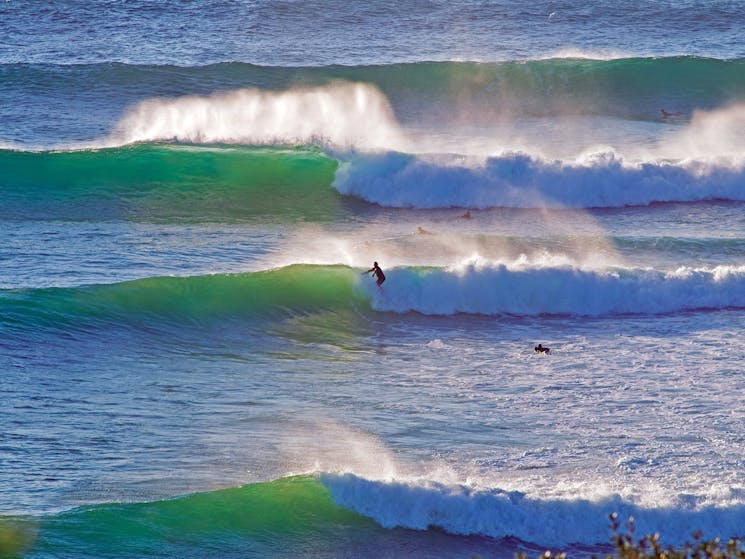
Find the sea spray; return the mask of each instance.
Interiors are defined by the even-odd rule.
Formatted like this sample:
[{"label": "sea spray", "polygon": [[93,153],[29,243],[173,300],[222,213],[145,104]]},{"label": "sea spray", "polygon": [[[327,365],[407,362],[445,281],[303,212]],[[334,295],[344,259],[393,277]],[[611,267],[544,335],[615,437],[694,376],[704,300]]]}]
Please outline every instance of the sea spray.
[{"label": "sea spray", "polygon": [[[570,115],[607,115],[626,120],[659,122],[661,106],[689,117],[694,110],[711,110],[744,99],[743,59],[727,60],[686,56],[621,58],[610,60],[593,60],[582,54],[559,52],[556,58],[497,62],[440,61],[373,65],[327,65],[316,67],[266,66],[236,62],[188,66],[121,64],[12,64],[0,66],[5,96],[0,91],[0,115],[15,123],[20,117],[24,135],[4,139],[44,145],[48,134],[58,135],[60,143],[70,143],[75,138],[99,139],[97,147],[109,146],[113,139],[107,131],[119,128],[118,142],[156,136],[160,138],[257,137],[260,129],[239,130],[237,121],[254,122],[237,102],[266,103],[266,108],[280,99],[290,107],[300,107],[303,96],[312,91],[324,97],[325,108],[352,109],[346,115],[358,114],[354,103],[347,106],[344,94],[335,92],[330,83],[343,82],[365,88],[371,114],[359,122],[379,127],[369,118],[376,114],[388,122],[390,114],[385,105],[390,105],[398,120],[405,123],[488,124],[519,118],[551,118]],[[302,123],[274,130],[296,135],[318,121],[319,112],[301,115]],[[46,86],[33,97],[25,96],[29,115],[18,115],[13,100],[41,82]],[[61,110],[51,122],[44,107],[65,107],[74,104],[85,118]],[[385,100],[381,106],[374,100],[382,95]],[[145,114],[156,119],[147,123]]]},{"label": "sea spray", "polygon": [[400,143],[399,133],[389,101],[373,86],[360,83],[332,83],[325,86],[277,91],[244,89],[205,96],[191,96],[169,99],[152,99],[144,101],[130,110],[118,123],[110,141],[114,145],[151,141],[176,141],[198,143],[240,143],[252,145],[274,145],[278,144],[301,145],[316,143],[344,146],[356,145],[369,148],[391,146]]}]

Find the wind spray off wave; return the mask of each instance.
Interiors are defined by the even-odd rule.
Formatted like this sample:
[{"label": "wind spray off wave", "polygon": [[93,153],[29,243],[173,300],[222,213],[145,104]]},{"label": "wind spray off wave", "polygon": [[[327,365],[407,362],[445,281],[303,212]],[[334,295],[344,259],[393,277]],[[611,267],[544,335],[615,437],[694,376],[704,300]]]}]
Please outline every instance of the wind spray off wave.
[{"label": "wind spray off wave", "polygon": [[122,118],[111,138],[113,144],[170,140],[195,143],[238,143],[254,145],[286,145],[329,144],[342,147],[361,146],[370,148],[396,145],[401,140],[390,103],[374,86],[360,83],[335,82],[324,86],[276,91],[249,88],[203,96],[188,96],[169,99],[149,99],[138,104]]}]

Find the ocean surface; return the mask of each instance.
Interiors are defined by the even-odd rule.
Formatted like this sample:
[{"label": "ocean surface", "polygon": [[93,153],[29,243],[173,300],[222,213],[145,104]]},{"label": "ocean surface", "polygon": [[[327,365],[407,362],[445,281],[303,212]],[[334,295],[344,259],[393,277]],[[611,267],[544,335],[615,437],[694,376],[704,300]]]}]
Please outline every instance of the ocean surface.
[{"label": "ocean surface", "polygon": [[[738,1],[419,1],[61,1],[49,3],[6,0],[0,11],[0,556],[32,558],[511,558],[521,550],[536,558],[547,548],[581,558],[610,551],[609,513],[634,519],[637,535],[659,532],[663,544],[682,544],[700,530],[705,538],[745,536],[745,43],[745,3]],[[376,260],[388,276],[380,289],[366,272]]]}]

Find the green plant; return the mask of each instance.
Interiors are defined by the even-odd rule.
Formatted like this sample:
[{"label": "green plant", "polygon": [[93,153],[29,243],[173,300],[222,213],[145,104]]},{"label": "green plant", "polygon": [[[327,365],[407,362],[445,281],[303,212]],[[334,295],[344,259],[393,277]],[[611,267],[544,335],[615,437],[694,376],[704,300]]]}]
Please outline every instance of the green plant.
[{"label": "green plant", "polygon": [[[622,533],[617,513],[613,513],[609,516],[612,533],[611,539],[615,549],[615,553],[606,555],[605,559],[745,559],[745,541],[735,538],[729,539],[725,546],[718,538],[707,540],[702,539],[702,532],[693,533],[693,542],[687,542],[678,548],[672,546],[662,547],[659,533],[644,536],[638,539],[634,537],[635,527],[633,517],[629,518],[626,527],[626,531]],[[566,552],[557,553],[546,551],[539,559],[566,559]],[[516,555],[516,559],[528,559],[525,553],[521,552]],[[592,559],[600,559],[594,555]]]}]

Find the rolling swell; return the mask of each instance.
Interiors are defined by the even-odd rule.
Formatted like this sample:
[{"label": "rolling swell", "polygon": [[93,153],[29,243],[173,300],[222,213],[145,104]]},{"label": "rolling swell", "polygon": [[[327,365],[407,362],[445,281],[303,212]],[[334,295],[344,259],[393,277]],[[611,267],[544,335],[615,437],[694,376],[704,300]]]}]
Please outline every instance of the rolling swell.
[{"label": "rolling swell", "polygon": [[[324,487],[314,477],[299,476],[234,488],[194,494],[163,501],[88,506],[44,517],[35,521],[34,531],[38,530],[35,542],[26,556],[40,557],[50,553],[56,556],[95,557],[186,557],[219,555],[238,556],[254,555],[263,556],[267,553],[316,548],[320,550],[333,543],[335,530],[369,530],[374,526],[372,522],[334,504]],[[32,526],[30,519],[26,525]]]},{"label": "rolling swell", "polygon": [[336,80],[370,83],[381,89],[402,114],[419,112],[415,104],[430,108],[434,101],[488,101],[517,109],[525,116],[551,114],[559,109],[580,114],[604,114],[644,118],[659,116],[660,103],[674,105],[683,110],[712,107],[745,97],[745,60],[723,60],[685,56],[655,58],[623,58],[608,60],[568,58],[497,62],[430,62],[361,66],[287,67],[260,66],[235,62],[190,67],[114,64],[57,65],[11,64],[0,65],[0,75],[5,91],[15,96],[31,87],[38,92],[40,84],[60,101],[85,91],[90,103],[96,103],[96,97],[119,99],[125,105],[150,96],[205,94],[220,90],[248,87],[277,90],[300,86],[320,86]]},{"label": "rolling swell", "polygon": [[344,266],[295,265],[262,272],[185,277],[155,277],[114,284],[67,288],[17,289],[0,291],[0,324],[9,331],[25,332],[46,329],[67,331],[76,328],[149,327],[202,327],[234,321],[259,324],[331,311],[338,320],[348,311],[365,312],[371,308],[376,311],[402,313],[415,312],[427,315],[451,315],[458,314],[530,316],[545,315],[598,316],[632,314],[657,314],[745,307],[745,266],[720,266],[713,268],[682,268],[670,272],[633,268],[590,270],[574,267],[508,267],[504,265],[469,264],[457,269],[404,267],[387,270],[388,279],[381,291],[371,282],[361,282],[358,271]]},{"label": "rolling swell", "polygon": [[456,207],[480,209],[495,207],[530,208],[534,207],[579,208],[636,206],[659,202],[691,202],[709,200],[745,201],[745,172],[738,168],[700,162],[675,163],[669,162],[628,163],[612,154],[601,154],[582,162],[551,161],[520,153],[497,156],[472,164],[454,156],[419,156],[395,152],[368,154],[351,152],[329,155],[314,147],[187,146],[168,144],[138,144],[119,148],[67,151],[32,151],[0,150],[0,218],[107,219],[208,221],[266,220],[284,222],[293,220],[330,221],[343,211],[341,194],[386,207],[425,209]]},{"label": "rolling swell", "polygon": [[154,327],[158,325],[199,327],[228,321],[277,320],[327,310],[348,309],[355,305],[364,305],[365,295],[355,290],[356,273],[348,268],[337,266],[324,267],[296,265],[264,272],[186,277],[155,277],[114,284],[66,288],[21,289],[0,291],[0,323],[9,329],[25,331],[43,328],[67,330],[72,328],[107,327]]},{"label": "rolling swell", "polygon": [[219,220],[257,218],[325,220],[332,219],[339,197],[329,188],[337,163],[316,149],[255,148],[240,146],[197,147],[162,144],[139,144],[126,147],[92,150],[34,152],[30,151],[0,150],[0,194],[3,198],[0,216],[8,218],[113,218]]},{"label": "rolling swell", "polygon": [[[744,513],[742,503],[642,507],[616,494],[597,498],[541,499],[518,491],[450,485],[432,481],[370,480],[351,474],[324,473],[293,477],[151,502],[91,505],[31,519],[13,519],[5,522],[28,549],[24,557],[60,556],[109,557],[184,557],[205,555],[236,556],[277,554],[322,551],[324,556],[356,555],[353,548],[346,548],[344,541],[354,541],[356,546],[375,545],[380,556],[399,556],[403,543],[413,556],[430,556],[449,544],[462,554],[464,546],[494,552],[498,539],[515,537],[525,543],[552,546],[608,544],[610,537],[606,516],[613,511],[625,518],[632,514],[641,533],[653,533],[660,525],[665,526],[664,543],[678,545],[690,539],[693,530],[703,528],[705,537],[739,537]],[[396,527],[416,530],[419,534],[397,531]],[[451,536],[470,536],[474,539],[455,539]],[[680,495],[682,504],[690,496]]]}]

